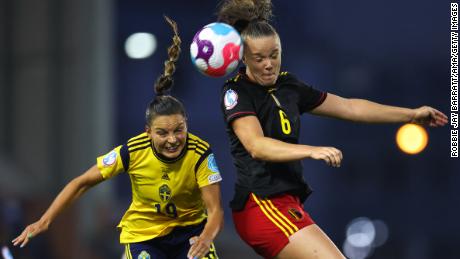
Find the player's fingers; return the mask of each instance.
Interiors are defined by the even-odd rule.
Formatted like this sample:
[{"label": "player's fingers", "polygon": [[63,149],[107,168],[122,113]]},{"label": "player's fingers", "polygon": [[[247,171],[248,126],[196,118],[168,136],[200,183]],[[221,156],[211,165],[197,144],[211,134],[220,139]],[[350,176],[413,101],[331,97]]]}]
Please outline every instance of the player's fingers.
[{"label": "player's fingers", "polygon": [[28,241],[29,243],[29,238],[26,237],[23,241],[20,246],[20,248],[25,247],[23,246],[27,245]]},{"label": "player's fingers", "polygon": [[20,243],[26,238],[28,229],[26,228],[21,234],[12,241],[14,246],[18,245]]},{"label": "player's fingers", "polygon": [[20,247],[22,248],[23,247],[33,238],[34,234],[35,233],[31,230],[29,230],[29,231],[26,235],[26,237],[22,243]]},{"label": "player's fingers", "polygon": [[340,167],[341,165],[342,158],[341,151],[335,148],[332,148],[333,153],[336,164],[336,167]]},{"label": "player's fingers", "polygon": [[337,162],[338,162],[334,154],[334,151],[330,148],[328,148],[326,152],[327,152],[327,155],[330,161],[331,161],[330,165],[334,167],[337,167]]},{"label": "player's fingers", "polygon": [[448,117],[446,115],[439,111],[435,109],[434,108],[435,117],[435,121],[437,125],[437,126],[441,126],[445,125],[448,121]]},{"label": "player's fingers", "polygon": [[330,157],[327,152],[328,151],[323,151],[320,156],[320,159],[324,160],[328,166],[331,166],[332,164],[331,158]]},{"label": "player's fingers", "polygon": [[198,244],[192,245],[188,254],[188,258],[193,259],[197,259],[203,257],[207,250],[205,246],[202,244]]},{"label": "player's fingers", "polygon": [[193,259],[196,255],[197,251],[199,248],[199,243],[200,241],[198,237],[196,236],[189,239],[189,241],[191,246],[187,255],[187,258],[191,258]]}]

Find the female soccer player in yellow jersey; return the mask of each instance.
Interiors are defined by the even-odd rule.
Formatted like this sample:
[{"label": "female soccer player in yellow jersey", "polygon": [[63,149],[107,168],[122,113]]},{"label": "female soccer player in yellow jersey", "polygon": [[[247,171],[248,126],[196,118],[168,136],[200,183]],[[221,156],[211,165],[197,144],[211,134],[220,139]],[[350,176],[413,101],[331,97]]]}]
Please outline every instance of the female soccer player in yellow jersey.
[{"label": "female soccer player in yellow jersey", "polygon": [[130,139],[126,143],[115,148],[107,154],[97,158],[97,164],[84,173],[67,184],[38,221],[26,227],[22,233],[13,240],[14,245],[25,246],[32,238],[45,231],[60,212],[80,197],[88,189],[122,172],[127,172],[130,176],[132,191],[132,202],[118,226],[121,231],[120,242],[125,245],[127,258],[217,258],[213,241],[223,225],[223,211],[221,203],[220,185],[221,177],[214,156],[208,143],[196,136],[188,132],[185,110],[181,102],[166,93],[172,86],[175,67],[180,51],[180,40],[175,22],[165,17],[174,30],[173,44],[168,50],[169,59],[165,64],[165,72],[158,79],[155,85],[156,96],[149,105],[146,111],[146,131]]}]

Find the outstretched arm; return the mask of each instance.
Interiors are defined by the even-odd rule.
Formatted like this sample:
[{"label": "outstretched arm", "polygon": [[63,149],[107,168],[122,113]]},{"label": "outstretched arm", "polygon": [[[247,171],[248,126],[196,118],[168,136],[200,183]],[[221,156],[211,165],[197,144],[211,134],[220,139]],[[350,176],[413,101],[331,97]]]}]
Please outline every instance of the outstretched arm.
[{"label": "outstretched arm", "polygon": [[245,148],[253,158],[266,161],[277,162],[282,162],[299,160],[309,158],[320,160],[324,160],[327,164],[335,167],[339,167],[342,159],[342,155],[341,151],[333,147],[312,146],[288,143],[264,136],[262,128],[258,119],[254,116],[246,116],[234,120],[232,123],[233,130]]},{"label": "outstretched arm", "polygon": [[371,123],[415,123],[433,127],[442,126],[447,123],[447,116],[441,112],[429,106],[424,106],[414,109],[405,108],[380,104],[366,100],[360,99],[348,99],[332,94],[328,93],[327,97],[323,103],[314,109],[312,110],[312,114],[327,116],[335,118],[358,122]]},{"label": "outstretched arm", "polygon": [[211,243],[215,238],[219,232],[223,227],[224,218],[223,217],[223,211],[221,199],[220,183],[216,183],[201,188],[202,198],[206,206],[207,213],[208,217],[207,222],[202,232],[199,237],[193,237],[193,243],[190,249],[188,254],[188,258],[200,258],[204,256],[209,251]]},{"label": "outstretched arm", "polygon": [[55,199],[47,210],[38,221],[27,226],[19,236],[12,241],[15,246],[19,244],[21,248],[26,245],[32,237],[34,237],[42,232],[46,231],[57,215],[81,196],[86,191],[103,180],[102,176],[96,165],[95,165],[83,174],[75,178],[65,186]]}]

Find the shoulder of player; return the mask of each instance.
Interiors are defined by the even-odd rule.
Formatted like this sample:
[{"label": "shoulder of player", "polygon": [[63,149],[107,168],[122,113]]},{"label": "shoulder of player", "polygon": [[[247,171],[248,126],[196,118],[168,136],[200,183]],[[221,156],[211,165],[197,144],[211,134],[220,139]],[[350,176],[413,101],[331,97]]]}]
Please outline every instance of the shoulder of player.
[{"label": "shoulder of player", "polygon": [[242,82],[242,76],[239,72],[238,74],[231,78],[226,80],[225,83],[225,85],[232,84],[236,84]]},{"label": "shoulder of player", "polygon": [[208,153],[211,150],[210,145],[209,143],[195,135],[189,132],[188,134],[187,143],[187,150],[191,151],[201,156]]},{"label": "shoulder of player", "polygon": [[126,146],[129,152],[130,153],[148,148],[151,146],[151,141],[147,134],[148,133],[143,132],[143,133],[131,138],[127,141]]},{"label": "shoulder of player", "polygon": [[279,73],[279,77],[278,78],[279,82],[297,81],[298,81],[297,77],[291,73],[287,71],[283,71]]}]

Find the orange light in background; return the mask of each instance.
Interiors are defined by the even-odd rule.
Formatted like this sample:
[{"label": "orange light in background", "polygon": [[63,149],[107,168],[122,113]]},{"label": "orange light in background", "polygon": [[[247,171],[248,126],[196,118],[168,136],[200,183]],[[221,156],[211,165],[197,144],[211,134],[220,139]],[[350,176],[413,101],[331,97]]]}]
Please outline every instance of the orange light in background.
[{"label": "orange light in background", "polygon": [[396,134],[396,142],[399,148],[404,152],[410,154],[417,154],[424,150],[427,145],[428,141],[428,135],[425,129],[419,125],[413,124],[406,124],[399,128]]}]

